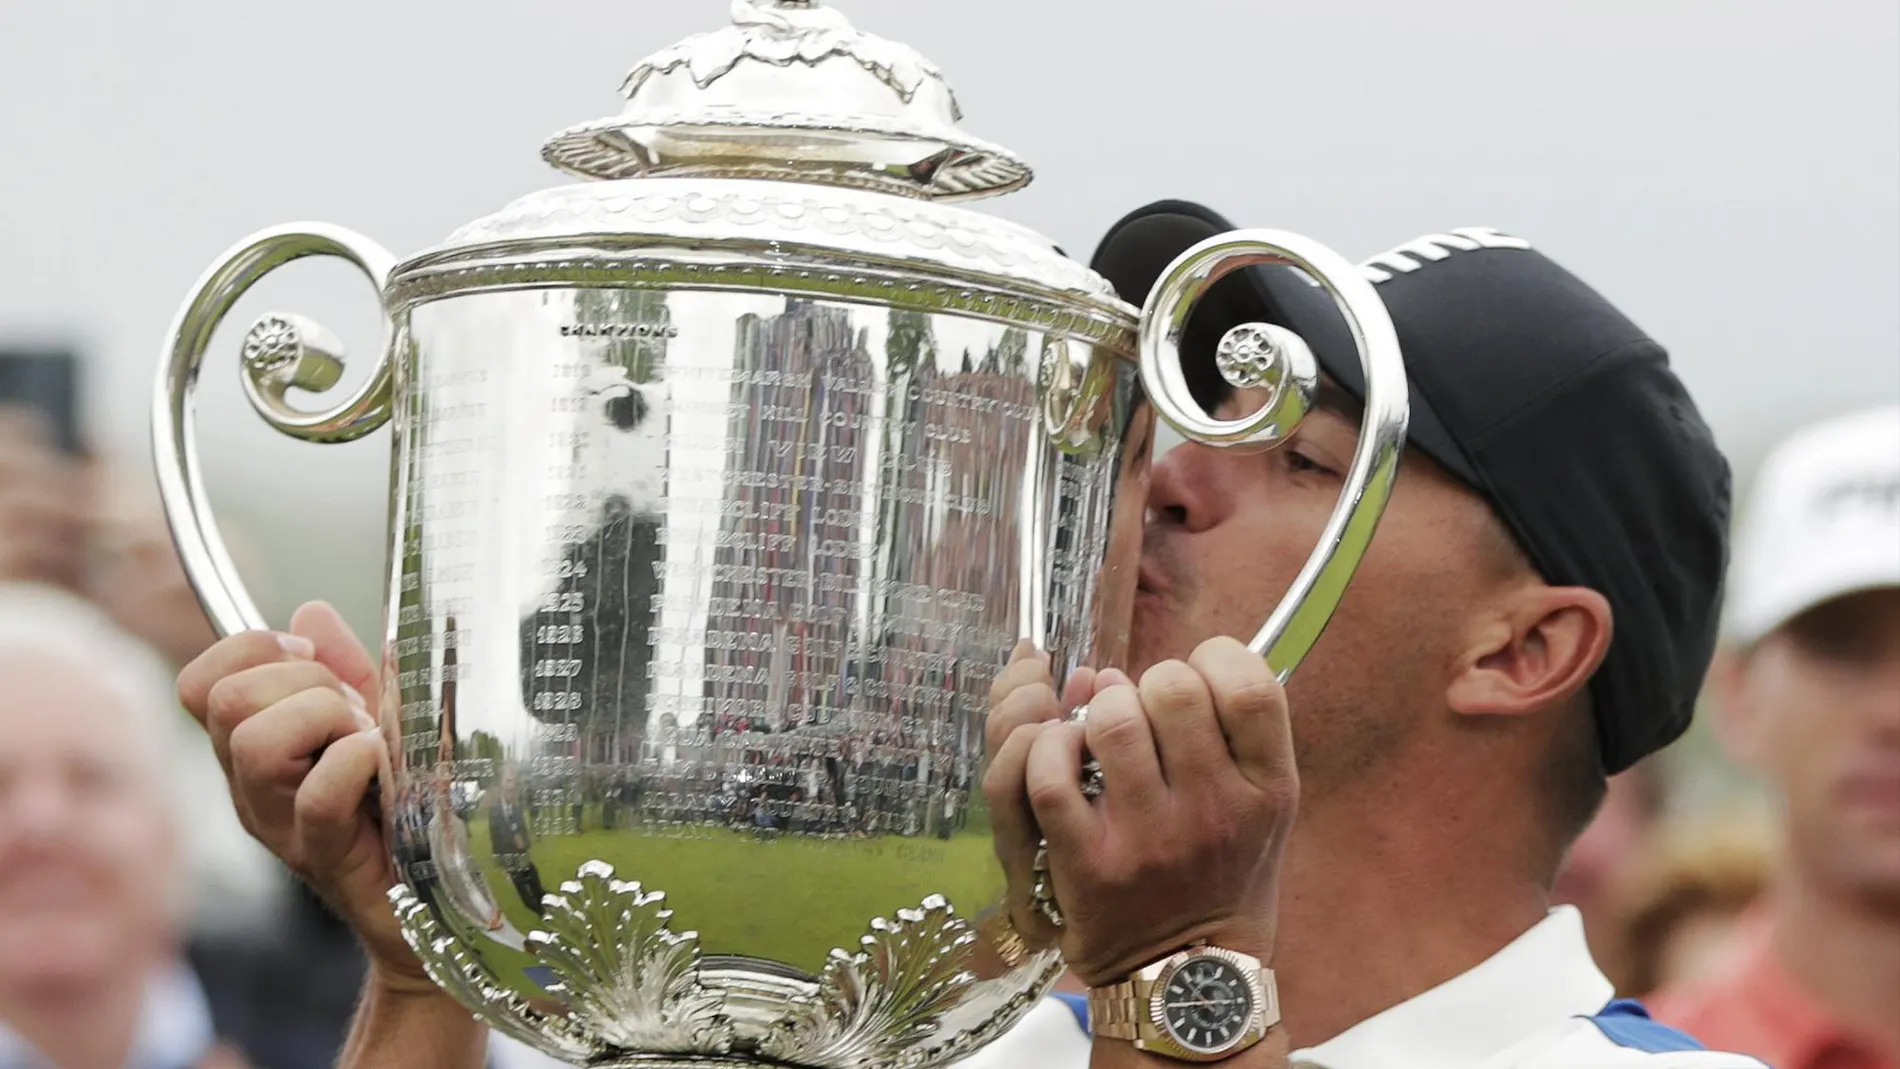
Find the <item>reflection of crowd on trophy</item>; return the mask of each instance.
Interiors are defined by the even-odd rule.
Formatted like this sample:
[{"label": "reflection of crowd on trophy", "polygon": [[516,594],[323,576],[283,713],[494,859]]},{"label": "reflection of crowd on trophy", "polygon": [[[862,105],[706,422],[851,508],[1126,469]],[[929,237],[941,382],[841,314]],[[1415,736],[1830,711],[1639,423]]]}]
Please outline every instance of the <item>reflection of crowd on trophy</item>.
[{"label": "reflection of crowd on trophy", "polygon": [[715,738],[693,745],[657,738],[640,766],[617,770],[620,812],[663,833],[717,825],[764,836],[785,833],[820,837],[927,836],[946,838],[966,826],[977,756],[936,753],[903,736],[874,732],[865,740],[817,735],[778,735],[737,725]]}]

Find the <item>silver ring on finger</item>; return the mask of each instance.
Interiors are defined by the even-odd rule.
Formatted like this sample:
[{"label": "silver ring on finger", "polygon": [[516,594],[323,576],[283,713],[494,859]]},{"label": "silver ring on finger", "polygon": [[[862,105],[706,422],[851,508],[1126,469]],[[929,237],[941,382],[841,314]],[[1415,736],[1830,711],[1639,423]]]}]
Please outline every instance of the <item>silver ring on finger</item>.
[{"label": "silver ring on finger", "polygon": [[1085,798],[1092,800],[1100,798],[1105,790],[1105,778],[1099,761],[1090,756],[1082,765],[1082,778],[1080,789]]},{"label": "silver ring on finger", "polygon": [[[1100,798],[1104,792],[1105,782],[1104,775],[1099,761],[1085,750],[1080,788],[1085,798],[1092,800]],[[1085,724],[1089,717],[1089,706],[1083,705],[1074,711],[1070,718],[1072,723]]]},{"label": "silver ring on finger", "polygon": [[1039,844],[1032,866],[1033,882],[1030,892],[1031,906],[1054,927],[1060,929],[1065,926],[1065,921],[1055,897],[1049,868],[1048,843],[1043,839]]}]

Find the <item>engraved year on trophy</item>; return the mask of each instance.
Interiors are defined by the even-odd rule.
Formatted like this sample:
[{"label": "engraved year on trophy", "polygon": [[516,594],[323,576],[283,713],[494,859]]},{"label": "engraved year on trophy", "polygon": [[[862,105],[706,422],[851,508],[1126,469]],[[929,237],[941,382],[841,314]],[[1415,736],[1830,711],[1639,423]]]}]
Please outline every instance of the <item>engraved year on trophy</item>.
[{"label": "engraved year on trophy", "polygon": [[527,196],[402,263],[373,242],[334,225],[294,224],[257,233],[226,253],[192,291],[168,336],[154,410],[158,474],[186,567],[211,618],[225,634],[268,626],[237,578],[207,503],[192,431],[193,390],[208,341],[236,300],[272,269],[313,254],[352,261],[379,289],[388,333],[374,372],[353,395],[314,412],[291,401],[338,385],[344,356],[330,333],[296,314],[265,314],[242,341],[241,381],[261,418],[288,436],[330,444],[393,428],[382,712],[394,764],[381,798],[399,885],[392,903],[433,978],[491,1027],[574,1064],[652,1069],[722,1066],[931,1069],[966,1057],[1020,1020],[1061,971],[1054,951],[1028,949],[1008,931],[980,785],[988,687],[1020,636],[1049,651],[1058,672],[1121,663],[1127,640],[1155,415],[1207,444],[1273,446],[1300,421],[1318,375],[1302,340],[1275,327],[1239,327],[1224,348],[1222,372],[1268,397],[1251,417],[1215,421],[1189,394],[1177,347],[1195,302],[1223,274],[1248,264],[1293,263],[1332,293],[1356,333],[1370,386],[1364,435],[1331,526],[1256,644],[1283,674],[1311,647],[1361,556],[1390,490],[1406,419],[1405,381],[1393,328],[1372,286],[1338,255],[1295,235],[1255,230],[1213,239],[1181,257],[1141,314],[1044,237],[957,204],[1022,188],[1032,173],[1014,154],[961,132],[958,103],[935,65],[814,2],[739,0],[729,26],[653,55],[626,78],[622,114],[560,132],[542,150],[548,163],[583,180]]}]

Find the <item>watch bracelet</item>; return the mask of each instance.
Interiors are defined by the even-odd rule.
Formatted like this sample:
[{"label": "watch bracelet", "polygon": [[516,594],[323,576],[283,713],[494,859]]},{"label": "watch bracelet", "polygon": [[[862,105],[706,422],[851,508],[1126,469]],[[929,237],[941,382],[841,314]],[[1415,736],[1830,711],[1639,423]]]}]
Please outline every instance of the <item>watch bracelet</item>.
[{"label": "watch bracelet", "polygon": [[1133,1041],[1140,1038],[1143,1023],[1147,1020],[1149,993],[1143,990],[1147,985],[1138,981],[1130,981],[1090,990],[1088,1003],[1090,1031],[1105,1038]]}]

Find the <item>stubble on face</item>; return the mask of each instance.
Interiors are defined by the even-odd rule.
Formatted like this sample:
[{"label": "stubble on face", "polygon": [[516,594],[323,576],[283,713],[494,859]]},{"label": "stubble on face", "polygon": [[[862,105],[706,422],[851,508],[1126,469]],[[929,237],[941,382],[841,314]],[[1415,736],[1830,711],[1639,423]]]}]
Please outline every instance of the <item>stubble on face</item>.
[{"label": "stubble on face", "polygon": [[[1457,621],[1515,561],[1498,561],[1498,544],[1515,549],[1481,499],[1428,459],[1409,452],[1381,527],[1324,635],[1288,683],[1290,713],[1305,798],[1313,802],[1368,777],[1403,749],[1442,693],[1463,647]],[[1164,660],[1186,659],[1200,642],[1219,635],[1251,639],[1287,591],[1319,539],[1338,499],[1358,435],[1349,413],[1319,412],[1286,447],[1267,453],[1220,452],[1197,445],[1182,445],[1156,466],[1135,608],[1130,660],[1137,673]]]}]

